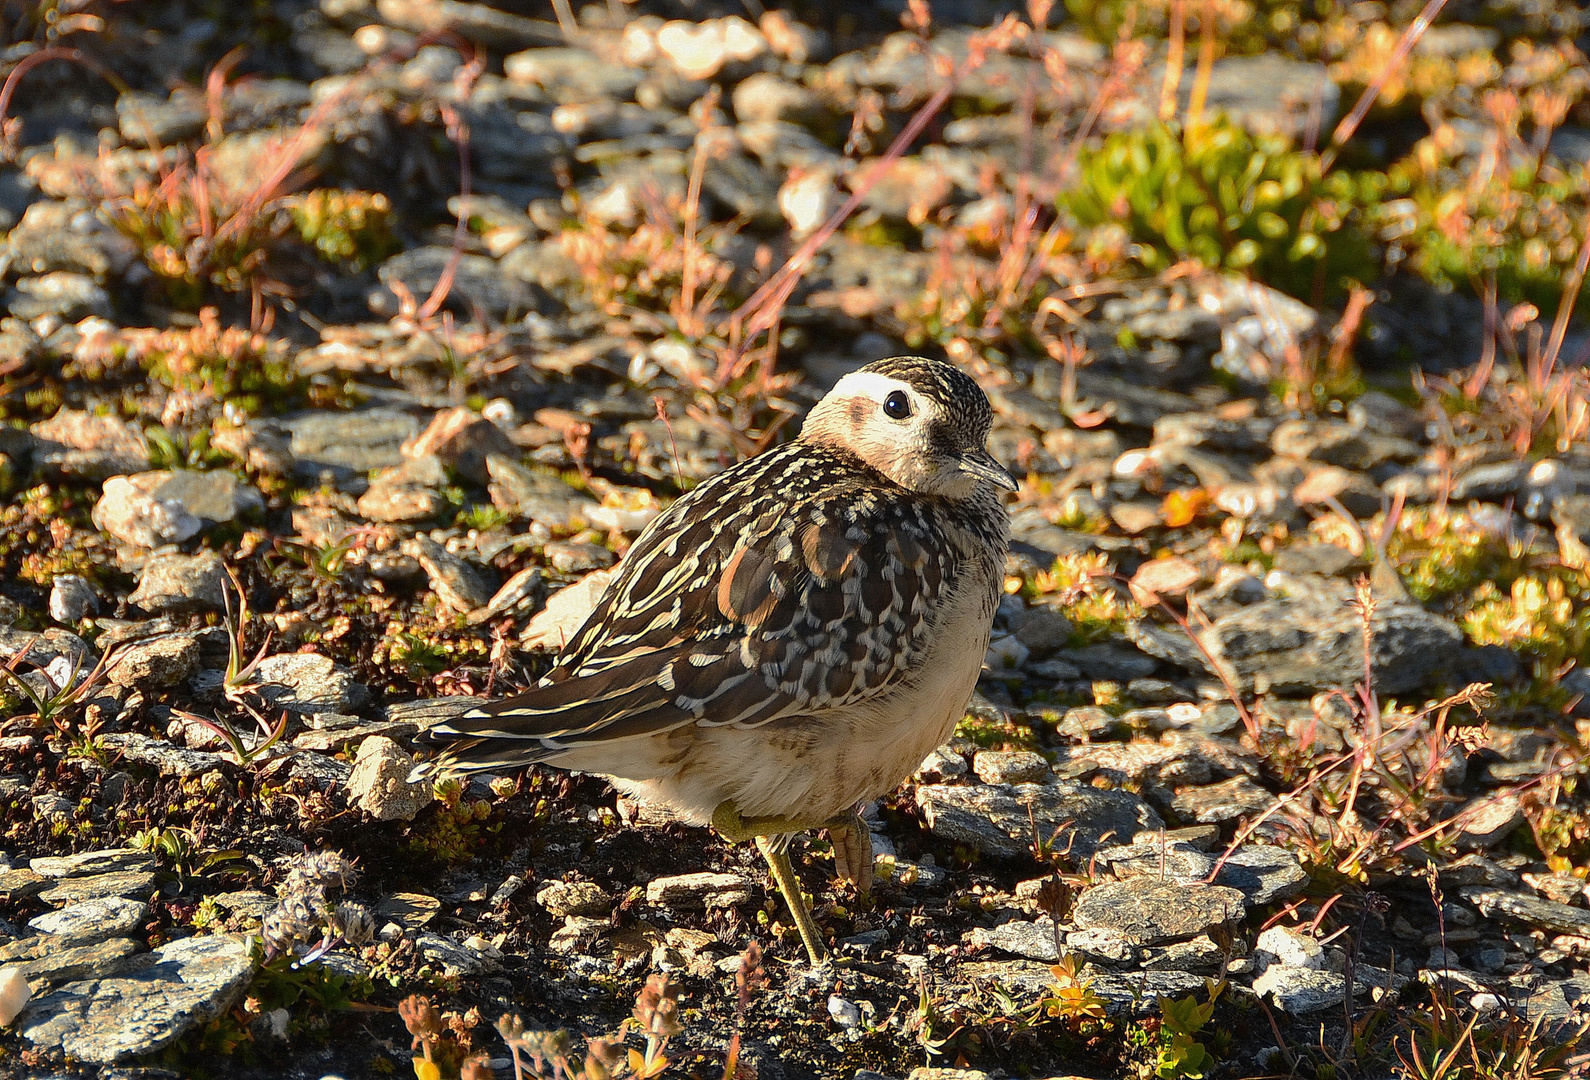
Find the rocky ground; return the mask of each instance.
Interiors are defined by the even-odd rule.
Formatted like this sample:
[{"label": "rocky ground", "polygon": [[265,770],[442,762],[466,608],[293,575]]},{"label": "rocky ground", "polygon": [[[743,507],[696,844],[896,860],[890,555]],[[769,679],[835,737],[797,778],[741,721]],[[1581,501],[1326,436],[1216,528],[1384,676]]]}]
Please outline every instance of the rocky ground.
[{"label": "rocky ground", "polygon": [[[0,1077],[483,1077],[516,1074],[810,1077],[1582,1075],[1590,980],[1590,819],[1580,782],[1590,721],[1590,396],[1583,333],[1559,299],[1581,289],[1590,100],[1576,5],[1460,2],[1399,54],[1414,5],[994,3],[799,5],[662,0],[587,6],[411,0],[124,3],[4,3],[0,263],[0,486]],[[845,370],[906,350],[950,358],[980,378],[996,409],[992,449],[1023,481],[1010,507],[1016,540],[983,680],[955,739],[868,813],[879,863],[870,897],[836,884],[821,836],[796,851],[836,961],[813,971],[756,854],[623,800],[599,780],[540,771],[429,786],[407,782],[417,731],[543,673],[639,530],[678,492],[782,438]],[[1363,125],[1336,126],[1379,76]]]}]

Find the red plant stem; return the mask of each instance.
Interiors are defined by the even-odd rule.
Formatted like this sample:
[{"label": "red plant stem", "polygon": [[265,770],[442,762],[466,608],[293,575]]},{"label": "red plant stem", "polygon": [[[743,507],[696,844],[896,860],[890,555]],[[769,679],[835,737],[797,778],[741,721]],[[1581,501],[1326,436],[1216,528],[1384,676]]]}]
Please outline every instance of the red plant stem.
[{"label": "red plant stem", "polygon": [[[106,79],[119,93],[127,93],[130,89],[127,84],[102,63],[74,48],[62,46],[49,46],[30,54],[18,63],[8,75],[0,91],[0,122],[8,117],[12,98],[21,79],[27,72],[47,61],[58,59],[70,60],[80,64]],[[8,157],[15,153],[15,148],[8,133],[2,136],[4,153]]]},{"label": "red plant stem", "polygon": [[782,268],[731,316],[727,323],[737,344],[725,356],[719,370],[720,379],[735,367],[749,340],[773,325],[817,251],[855,211],[865,197],[944,106],[961,80],[983,63],[986,57],[986,49],[972,48],[967,57],[918,110],[875,165],[861,178],[849,197],[790,257]]},{"label": "red plant stem", "polygon": [[1554,369],[1558,360],[1570,318],[1587,271],[1590,266],[1590,219],[1587,219],[1585,232],[1582,238],[1577,258],[1563,290],[1546,350],[1542,355],[1541,369],[1537,377],[1537,390]]},{"label": "red plant stem", "polygon": [[1353,110],[1337,127],[1332,136],[1332,146],[1321,156],[1321,173],[1329,171],[1339,149],[1352,137],[1391,76],[1400,70],[1412,48],[1428,29],[1445,5],[1447,0],[1428,0],[1420,13],[1404,31],[1393,51],[1374,80],[1361,95]]},{"label": "red plant stem", "polygon": [[460,203],[455,225],[453,241],[448,259],[429,296],[416,313],[416,319],[422,322],[432,317],[445,301],[455,280],[467,234],[468,210],[466,204],[471,193],[472,177],[469,159],[470,136],[468,126],[454,108],[445,105],[442,110],[448,132],[457,146],[460,175]]}]

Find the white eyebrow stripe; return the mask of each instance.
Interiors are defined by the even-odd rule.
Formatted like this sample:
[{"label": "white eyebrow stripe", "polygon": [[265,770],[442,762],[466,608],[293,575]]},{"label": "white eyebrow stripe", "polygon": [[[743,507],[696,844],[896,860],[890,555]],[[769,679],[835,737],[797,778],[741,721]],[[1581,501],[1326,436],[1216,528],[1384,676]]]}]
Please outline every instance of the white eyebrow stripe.
[{"label": "white eyebrow stripe", "polygon": [[904,390],[914,399],[918,396],[915,390],[906,382],[876,372],[856,371],[843,376],[830,392],[830,396],[836,399],[849,396],[863,396],[881,402],[890,393],[896,390]]}]

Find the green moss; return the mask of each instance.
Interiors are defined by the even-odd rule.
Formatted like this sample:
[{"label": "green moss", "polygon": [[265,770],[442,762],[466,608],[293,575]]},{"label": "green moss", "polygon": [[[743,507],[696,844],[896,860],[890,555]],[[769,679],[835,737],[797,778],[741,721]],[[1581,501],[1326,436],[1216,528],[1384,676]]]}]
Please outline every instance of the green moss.
[{"label": "green moss", "polygon": [[288,200],[287,206],[300,239],[327,261],[346,264],[359,271],[366,270],[401,248],[389,225],[393,207],[383,194],[332,189],[317,189]]},{"label": "green moss", "polygon": [[1291,294],[1308,298],[1320,284],[1334,294],[1348,283],[1372,281],[1377,271],[1369,237],[1360,225],[1361,207],[1379,200],[1388,185],[1384,175],[1324,172],[1319,155],[1294,149],[1283,134],[1252,134],[1222,116],[1196,125],[1161,123],[1108,136],[1099,147],[1082,151],[1078,164],[1078,181],[1061,200],[1082,224],[1095,227],[1118,223],[1138,245],[1136,254],[1150,272],[1160,272],[1179,260],[1195,259],[1209,267],[1243,272]]}]

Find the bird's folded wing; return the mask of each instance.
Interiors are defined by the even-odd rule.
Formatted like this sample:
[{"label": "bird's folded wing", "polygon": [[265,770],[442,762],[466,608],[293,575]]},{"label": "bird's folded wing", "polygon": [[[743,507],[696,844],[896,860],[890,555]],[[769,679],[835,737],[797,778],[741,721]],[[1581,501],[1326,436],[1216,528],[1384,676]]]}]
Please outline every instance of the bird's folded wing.
[{"label": "bird's folded wing", "polygon": [[[919,664],[936,601],[955,568],[925,508],[903,501],[884,504],[855,493],[837,492],[793,512],[763,511],[728,530],[719,516],[714,535],[693,536],[689,525],[663,531],[667,542],[638,541],[611,587],[548,683],[513,698],[483,706],[431,731],[429,739],[531,740],[547,752],[597,741],[658,732],[685,724],[752,726],[856,704],[897,684]],[[461,744],[453,753],[466,760],[470,753]]]}]

